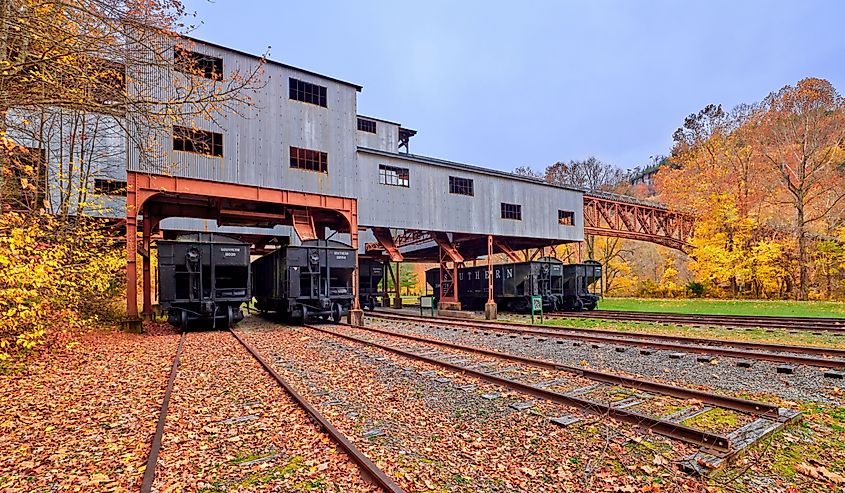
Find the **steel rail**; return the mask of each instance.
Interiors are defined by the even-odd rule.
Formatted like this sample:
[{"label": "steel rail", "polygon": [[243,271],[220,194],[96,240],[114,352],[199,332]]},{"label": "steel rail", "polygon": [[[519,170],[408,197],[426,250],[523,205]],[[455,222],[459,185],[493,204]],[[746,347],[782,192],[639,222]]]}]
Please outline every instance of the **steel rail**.
[{"label": "steel rail", "polygon": [[[547,330],[578,332],[592,334],[600,334],[618,337],[630,337],[642,339],[649,339],[682,342],[686,344],[699,344],[719,346],[729,346],[738,348],[767,351],[786,352],[800,354],[809,354],[830,357],[845,357],[845,349],[810,346],[800,346],[753,342],[730,340],[710,339],[698,337],[681,336],[600,329],[576,327],[544,326]],[[516,326],[531,326],[517,322],[502,321],[497,323]]]},{"label": "steel rail", "polygon": [[813,320],[772,320],[768,317],[736,316],[735,317],[686,314],[662,313],[591,311],[587,312],[554,312],[546,315],[550,318],[561,318],[598,319],[616,321],[649,322],[683,325],[710,325],[742,327],[756,327],[768,329],[774,329],[798,331],[812,331],[829,332],[833,334],[840,334],[845,333],[845,322],[827,321],[817,322]]},{"label": "steel rail", "polygon": [[352,329],[368,331],[415,341],[493,357],[510,361],[518,362],[546,369],[564,371],[596,381],[659,393],[684,399],[695,399],[705,403],[742,412],[777,419],[781,418],[778,406],[757,401],[718,395],[711,393],[652,381],[561,364],[556,362],[511,354],[482,348],[475,346],[468,346],[409,334],[393,332],[371,327],[358,327],[348,326]]},{"label": "steel rail", "polygon": [[140,489],[141,493],[150,493],[155,477],[155,470],[160,450],[170,401],[173,387],[180,363],[180,358],[183,350],[186,333],[182,332],[177,348],[176,354],[173,361],[162,404],[155,432],[151,446],[150,454],[146,465]]},{"label": "steel rail", "polygon": [[655,432],[684,442],[698,445],[717,453],[726,453],[731,451],[730,439],[726,436],[692,428],[681,424],[656,418],[558,392],[551,391],[544,388],[482,372],[451,363],[406,351],[387,345],[311,325],[305,325],[305,327],[320,332],[381,349],[404,357],[421,361],[448,369],[460,373],[471,375],[479,379],[516,390],[529,395],[563,405],[579,408],[592,414],[609,416],[613,419],[649,429]]},{"label": "steel rail", "polygon": [[[397,320],[410,320],[432,324],[465,326],[475,329],[482,328],[504,332],[511,332],[590,342],[614,344],[684,352],[689,352],[746,359],[752,359],[775,362],[832,368],[845,368],[845,360],[838,359],[816,358],[805,356],[726,348],[717,346],[701,346],[655,341],[650,341],[622,336],[591,335],[584,333],[575,333],[578,329],[561,328],[556,330],[529,328],[534,326],[509,322],[484,323],[479,321],[470,321],[447,318],[430,318],[393,314],[375,313],[368,316]],[[776,346],[780,348],[788,348],[788,346]],[[777,349],[781,351],[788,351],[789,349]],[[590,329],[580,329],[586,332]]]},{"label": "steel rail", "polygon": [[234,336],[261,365],[285,390],[309,416],[315,420],[319,425],[330,437],[359,467],[365,476],[384,490],[393,493],[404,493],[403,489],[359,450],[345,435],[336,428],[315,408],[300,394],[262,357],[255,348],[244,339],[237,331],[229,329]]},{"label": "steel rail", "polygon": [[764,315],[743,315],[721,314],[691,313],[662,312],[646,311],[623,310],[599,309],[591,313],[610,314],[635,314],[640,315],[663,316],[667,315],[732,320],[759,320],[777,322],[794,322],[814,324],[828,324],[845,326],[845,317],[782,316]]}]

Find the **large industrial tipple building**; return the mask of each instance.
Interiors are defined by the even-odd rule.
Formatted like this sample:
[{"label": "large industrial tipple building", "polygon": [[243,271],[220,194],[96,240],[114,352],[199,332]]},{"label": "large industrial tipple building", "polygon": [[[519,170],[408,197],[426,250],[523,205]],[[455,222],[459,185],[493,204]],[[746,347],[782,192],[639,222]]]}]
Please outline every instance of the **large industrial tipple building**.
[{"label": "large industrial tipple building", "polygon": [[[358,248],[360,254],[391,260],[439,262],[448,275],[462,262],[495,252],[505,253],[583,240],[583,192],[500,171],[410,153],[410,141],[416,132],[392,121],[358,115],[357,98],[361,86],[269,60],[262,67],[258,86],[239,107],[219,111],[213,118],[200,118],[151,133],[145,145],[157,152],[141,152],[135,138],[115,132],[101,137],[111,154],[92,174],[89,186],[106,192],[99,202],[107,206],[105,214],[125,219],[127,238],[128,315],[137,315],[136,251],[142,251],[143,311],[151,311],[150,249],[153,239],[193,231],[221,231],[248,239],[259,253],[274,245],[330,236]],[[179,57],[187,54],[210,68],[205,76],[225,81],[228,71],[249,72],[262,58],[199,40],[186,39]],[[49,173],[56,173],[51,163],[58,162],[66,142],[56,141],[45,150]],[[183,74],[175,68],[163,79],[200,76]]]}]

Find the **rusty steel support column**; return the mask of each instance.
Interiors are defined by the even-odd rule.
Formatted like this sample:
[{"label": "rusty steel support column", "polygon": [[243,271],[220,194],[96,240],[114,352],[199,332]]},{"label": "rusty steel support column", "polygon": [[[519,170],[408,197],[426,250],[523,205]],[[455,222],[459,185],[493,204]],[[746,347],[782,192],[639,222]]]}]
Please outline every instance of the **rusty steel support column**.
[{"label": "rusty steel support column", "polygon": [[400,262],[396,262],[396,271],[394,289],[395,287],[395,297],[393,301],[393,308],[401,309],[403,305],[402,304],[401,294],[400,279]]},{"label": "rusty steel support column", "polygon": [[152,318],[151,288],[151,247],[152,219],[144,207],[144,217],[142,237],[142,288],[143,306],[142,315],[144,319],[149,320]]},{"label": "rusty steel support column", "polygon": [[137,200],[136,175],[128,172],[127,182],[126,215],[126,253],[127,257],[126,274],[126,319],[124,323],[124,329],[131,332],[140,332],[142,328],[141,320],[138,315],[137,296],[137,211],[136,204]]},{"label": "rusty steel support column", "polygon": [[487,272],[488,299],[485,305],[485,318],[488,320],[495,320],[497,317],[497,306],[494,300],[493,255],[493,239],[492,235],[488,235]]},{"label": "rusty steel support column", "polygon": [[382,307],[390,307],[391,305],[389,293],[388,280],[388,275],[392,275],[392,269],[390,259],[384,261],[383,265],[382,286]]},{"label": "rusty steel support column", "polygon": [[350,325],[357,326],[363,326],[363,311],[360,306],[360,289],[358,247],[358,228],[357,201],[351,201],[351,210],[347,219],[350,227],[350,239],[351,245],[355,252],[355,267],[352,280],[353,286],[353,303],[347,320]]}]

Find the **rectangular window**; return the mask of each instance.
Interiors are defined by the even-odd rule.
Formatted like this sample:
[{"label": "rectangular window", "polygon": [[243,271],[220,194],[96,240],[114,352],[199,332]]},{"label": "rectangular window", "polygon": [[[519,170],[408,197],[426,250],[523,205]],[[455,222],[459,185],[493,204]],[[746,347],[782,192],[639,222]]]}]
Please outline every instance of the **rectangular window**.
[{"label": "rectangular window", "polygon": [[121,196],[125,196],[126,194],[127,182],[109,179],[104,179],[94,178],[94,192],[98,194]]},{"label": "rectangular window", "polygon": [[199,76],[218,81],[223,80],[223,60],[221,58],[194,52],[178,46],[174,48],[174,62],[176,70],[191,75]]},{"label": "rectangular window", "polygon": [[289,78],[289,98],[295,100],[317,105],[327,108],[327,88],[322,86],[306,82],[293,78]]},{"label": "rectangular window", "polygon": [[219,157],[223,157],[223,137],[221,133],[178,126],[173,126],[173,150],[178,151],[192,152],[210,156]]},{"label": "rectangular window", "polygon": [[324,173],[328,173],[328,162],[327,153],[314,150],[300,148],[294,147],[290,147],[290,168],[300,169]]},{"label": "rectangular window", "polygon": [[358,130],[371,133],[376,133],[376,122],[368,119],[358,118],[357,123]]},{"label": "rectangular window", "polygon": [[470,196],[474,196],[474,183],[472,179],[461,178],[459,177],[450,176],[449,181],[450,193],[454,194],[458,194]]},{"label": "rectangular window", "polygon": [[5,174],[0,186],[0,198],[3,206],[9,205],[13,210],[33,210],[43,207],[46,196],[46,184],[47,166],[45,149],[15,146],[4,150],[8,155],[7,168],[3,170]]},{"label": "rectangular window", "polygon": [[574,225],[575,216],[573,211],[559,210],[558,215],[559,224],[563,225],[572,226]]},{"label": "rectangular window", "polygon": [[522,220],[521,209],[521,205],[517,204],[501,203],[501,217],[505,219]]},{"label": "rectangular window", "polygon": [[409,187],[409,169],[405,168],[389,166],[381,164],[379,166],[379,182],[380,184],[404,187]]}]

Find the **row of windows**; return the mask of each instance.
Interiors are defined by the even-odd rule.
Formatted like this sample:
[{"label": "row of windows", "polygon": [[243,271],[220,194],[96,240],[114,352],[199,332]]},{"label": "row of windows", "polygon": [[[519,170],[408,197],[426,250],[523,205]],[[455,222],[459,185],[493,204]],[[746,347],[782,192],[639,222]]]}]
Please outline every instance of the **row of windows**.
[{"label": "row of windows", "polygon": [[178,126],[173,126],[173,150],[178,151],[192,152],[215,157],[223,157],[223,135],[220,133]]},{"label": "row of windows", "polygon": [[[218,81],[223,81],[223,59],[218,57],[188,50],[182,47],[174,47],[174,65],[176,70],[190,75],[199,76]],[[293,78],[289,78],[289,99],[327,107],[327,88],[322,86]],[[375,122],[367,121],[367,129],[371,124],[372,130],[364,130],[375,134]],[[361,129],[361,122],[359,118],[359,129]]]},{"label": "row of windows", "polygon": [[223,81],[223,62],[222,58],[191,51],[181,47],[174,48],[174,63],[176,70],[191,75],[199,76],[218,81]]},{"label": "row of windows", "polygon": [[126,196],[127,182],[118,180],[108,179],[104,179],[94,178],[94,193],[106,195]]},{"label": "row of windows", "polygon": [[289,78],[289,97],[290,99],[317,105],[327,108],[327,88],[325,87],[292,78]]},{"label": "row of windows", "polygon": [[324,173],[328,173],[328,156],[326,152],[294,147],[290,146],[290,168],[300,169]]},{"label": "row of windows", "polygon": [[381,164],[379,166],[379,182],[380,184],[404,187],[409,187],[409,172],[408,168],[394,167]]},{"label": "row of windows", "polygon": [[358,130],[371,133],[377,133],[376,126],[376,122],[374,121],[358,117],[357,120],[357,126]]},{"label": "row of windows", "polygon": [[474,182],[472,179],[450,176],[449,179],[450,193],[470,196],[474,196]]}]

